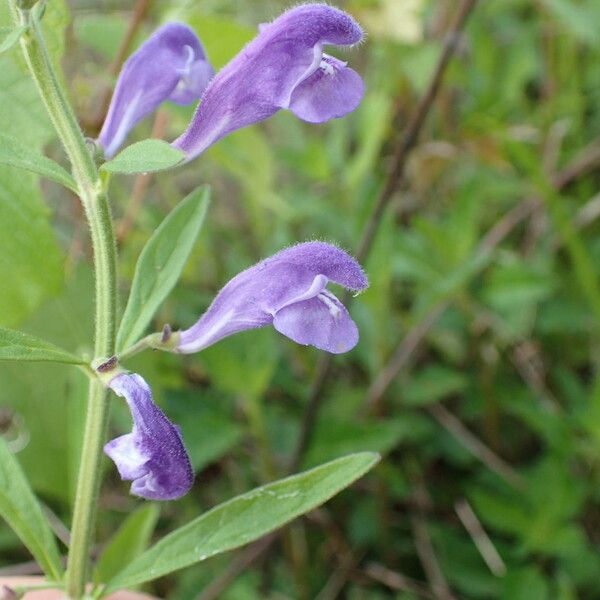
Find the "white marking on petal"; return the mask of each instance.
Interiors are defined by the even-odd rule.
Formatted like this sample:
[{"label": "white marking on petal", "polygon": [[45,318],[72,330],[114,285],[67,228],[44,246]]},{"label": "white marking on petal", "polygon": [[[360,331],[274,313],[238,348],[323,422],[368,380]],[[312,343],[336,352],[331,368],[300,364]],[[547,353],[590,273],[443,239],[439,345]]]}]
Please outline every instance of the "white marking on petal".
[{"label": "white marking on petal", "polygon": [[105,149],[105,155],[109,158],[111,158],[124,141],[131,127],[134,115],[141,96],[141,90],[131,101],[127,107],[122,117],[116,132],[115,133],[110,144]]},{"label": "white marking on petal", "polygon": [[334,319],[338,318],[342,311],[341,310],[337,303],[337,299],[326,291],[318,294],[317,298],[327,306],[330,314]]},{"label": "white marking on petal", "polygon": [[281,103],[281,108],[289,108],[291,102],[291,98],[297,86],[314,73],[315,73],[320,66],[323,55],[323,42],[318,42],[313,49],[313,60],[310,66],[306,70],[291,87],[288,97]]},{"label": "white marking on petal", "polygon": [[319,67],[324,73],[330,76],[336,75],[335,74],[336,70],[333,65],[328,62],[325,60],[321,60]]},{"label": "white marking on petal", "polygon": [[185,77],[185,76],[189,75],[191,67],[195,57],[195,55],[192,47],[188,45],[184,45],[184,50],[187,54],[184,66],[176,71],[179,75],[180,74]]},{"label": "white marking on petal", "polygon": [[195,56],[192,46],[184,45],[184,50],[187,54],[184,66],[175,71],[181,76],[173,92],[173,94],[184,92],[189,88],[191,83],[190,79],[191,71],[194,62]]},{"label": "white marking on petal", "polygon": [[235,311],[232,309],[226,313],[208,330],[200,337],[192,340],[186,344],[180,344],[178,348],[179,352],[195,352],[200,350],[209,345],[213,337],[230,321],[233,316]]},{"label": "white marking on petal", "polygon": [[306,300],[310,299],[316,296],[321,292],[325,290],[325,286],[328,284],[328,279],[325,275],[319,274],[313,280],[309,289],[305,292],[289,301],[285,304],[279,307],[274,311],[270,311],[273,315],[278,311],[290,305]]}]

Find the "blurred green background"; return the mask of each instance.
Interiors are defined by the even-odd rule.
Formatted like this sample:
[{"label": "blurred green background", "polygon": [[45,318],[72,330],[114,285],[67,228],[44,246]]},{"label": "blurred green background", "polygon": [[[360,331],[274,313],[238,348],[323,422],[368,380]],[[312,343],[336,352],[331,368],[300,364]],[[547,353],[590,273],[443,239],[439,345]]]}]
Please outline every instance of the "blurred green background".
[{"label": "blurred green background", "polygon": [[[173,600],[333,599],[494,598],[509,600],[600,598],[600,226],[600,4],[595,0],[487,0],[477,3],[418,142],[409,157],[402,185],[395,191],[366,264],[372,286],[351,304],[362,335],[356,350],[335,359],[302,469],[359,449],[380,451],[385,459],[369,476],[294,526],[253,563],[247,551],[216,558],[156,583],[150,591]],[[265,123],[232,134],[185,168],[155,176],[115,178],[111,196],[118,231],[123,304],[138,256],[151,233],[175,204],[203,181],[212,185],[213,201],[199,242],[180,282],[155,319],[155,328],[191,325],[230,276],[293,242],[320,238],[354,250],[386,177],[394,149],[429,81],[459,2],[455,0],[336,0],[365,26],[368,36],[360,47],[335,53],[363,75],[368,89],[361,107],[347,118],[319,126],[306,125],[284,111]],[[186,499],[154,509],[132,497],[111,466],[106,471],[98,538],[105,542],[130,517],[124,534],[126,554],[229,497],[284,474],[297,441],[320,356],[319,351],[295,345],[270,328],[235,336],[186,359],[148,352],[127,364],[148,379],[161,406],[181,427],[197,473],[196,486]],[[30,331],[71,349],[91,352],[92,285],[88,235],[77,199],[56,186],[0,166],[0,324]],[[0,365],[0,426],[56,520],[69,523],[85,403],[85,381],[65,367]],[[78,115],[88,135],[96,135],[105,99],[116,79],[110,70],[133,17],[133,1],[50,0],[46,26],[55,58],[62,61]],[[198,31],[217,69],[255,35],[257,25],[276,16],[290,2],[245,0],[147,1],[129,53],[161,22],[178,18]],[[0,130],[38,146],[62,164],[66,162],[17,52],[0,57]],[[155,135],[171,141],[186,127],[193,109],[168,105],[136,129],[129,141]],[[0,523],[0,574],[35,570],[11,533]],[[113,434],[126,433],[131,422],[124,406],[114,401]],[[207,585],[229,576],[215,593]],[[0,25],[6,25],[6,7],[1,5]]]}]

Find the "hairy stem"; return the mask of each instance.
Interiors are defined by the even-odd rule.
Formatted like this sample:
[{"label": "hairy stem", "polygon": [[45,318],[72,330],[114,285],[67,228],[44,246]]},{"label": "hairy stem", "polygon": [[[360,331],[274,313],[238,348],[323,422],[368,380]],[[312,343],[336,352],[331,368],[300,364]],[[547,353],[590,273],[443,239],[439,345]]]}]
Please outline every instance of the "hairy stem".
[{"label": "hairy stem", "polygon": [[[15,0],[8,0],[16,24],[29,24],[29,29],[20,42],[25,59],[53,124],[69,158],[90,229],[94,255],[96,282],[95,353],[97,358],[109,357],[114,353],[116,322],[116,250],[109,204],[95,164],[69,101],[49,56],[38,19],[33,11],[20,10]],[[66,586],[70,598],[77,600],[83,596],[88,574],[89,553],[92,542],[100,483],[102,450],[106,435],[108,416],[108,400],[100,380],[90,379],[89,400],[73,520]]]}]

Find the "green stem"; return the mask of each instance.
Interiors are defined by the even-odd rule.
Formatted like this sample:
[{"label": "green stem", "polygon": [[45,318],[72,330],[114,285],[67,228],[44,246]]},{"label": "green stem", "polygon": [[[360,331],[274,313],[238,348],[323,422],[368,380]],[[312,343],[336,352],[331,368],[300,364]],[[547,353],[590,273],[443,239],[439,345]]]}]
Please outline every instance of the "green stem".
[{"label": "green stem", "polygon": [[[53,124],[69,158],[90,229],[93,248],[96,280],[95,358],[109,357],[114,353],[116,324],[116,248],[109,203],[91,153],[47,51],[40,25],[31,12],[19,9],[16,0],[8,0],[16,24],[30,26],[20,42],[25,59]],[[108,399],[104,388],[100,380],[90,379],[89,400],[73,520],[71,542],[69,550],[66,588],[70,598],[78,600],[83,596],[88,576],[89,559],[101,480],[102,449],[106,438],[108,419]]]}]

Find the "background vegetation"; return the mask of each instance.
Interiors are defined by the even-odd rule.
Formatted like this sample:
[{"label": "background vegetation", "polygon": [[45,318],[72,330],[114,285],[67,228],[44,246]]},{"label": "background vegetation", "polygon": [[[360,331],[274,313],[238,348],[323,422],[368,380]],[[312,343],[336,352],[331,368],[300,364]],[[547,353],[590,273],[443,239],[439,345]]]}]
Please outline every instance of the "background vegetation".
[{"label": "background vegetation", "polygon": [[[354,352],[335,359],[323,379],[324,363],[318,351],[294,345],[271,329],[237,335],[187,359],[147,352],[129,365],[145,374],[164,410],[181,425],[198,476],[194,490],[185,500],[156,507],[130,497],[111,466],[102,498],[101,541],[122,529],[103,568],[110,569],[146,545],[154,530],[165,531],[230,497],[286,473],[294,456],[299,469],[357,450],[380,450],[386,457],[369,476],[279,536],[160,581],[151,591],[169,599],[494,598],[516,600],[600,598],[600,340],[599,233],[600,199],[600,4],[594,0],[486,0],[475,4],[439,92],[392,194],[366,263],[372,287],[351,304],[362,338]],[[368,92],[360,109],[348,118],[317,127],[303,124],[287,113],[224,139],[201,158],[171,174],[118,179],[112,198],[124,268],[120,274],[124,298],[142,245],[171,208],[201,181],[211,183],[214,203],[185,276],[157,317],[155,327],[193,323],[222,285],[239,270],[293,242],[321,238],[356,250],[377,199],[395,171],[398,142],[428,87],[459,5],[457,0],[338,0],[336,4],[354,14],[369,32],[366,42],[346,57],[365,78]],[[73,349],[85,350],[91,339],[92,304],[89,237],[76,199],[54,185],[0,166],[0,325],[21,328]],[[46,25],[56,58],[64,63],[74,102],[87,133],[96,135],[119,62],[161,21],[178,18],[197,29],[217,69],[254,36],[257,26],[290,4],[276,0],[158,0],[133,3],[116,0],[51,0]],[[0,427],[60,527],[69,522],[84,408],[85,382],[61,366],[0,366]],[[44,138],[46,153],[65,163],[42,107],[16,52],[0,57],[0,129],[33,144]],[[175,138],[189,120],[191,109],[168,105],[131,136]],[[36,571],[12,534],[0,523],[0,574]],[[114,402],[114,433],[123,433],[130,425],[127,410]],[[300,438],[308,442],[300,457],[296,455]]]}]

